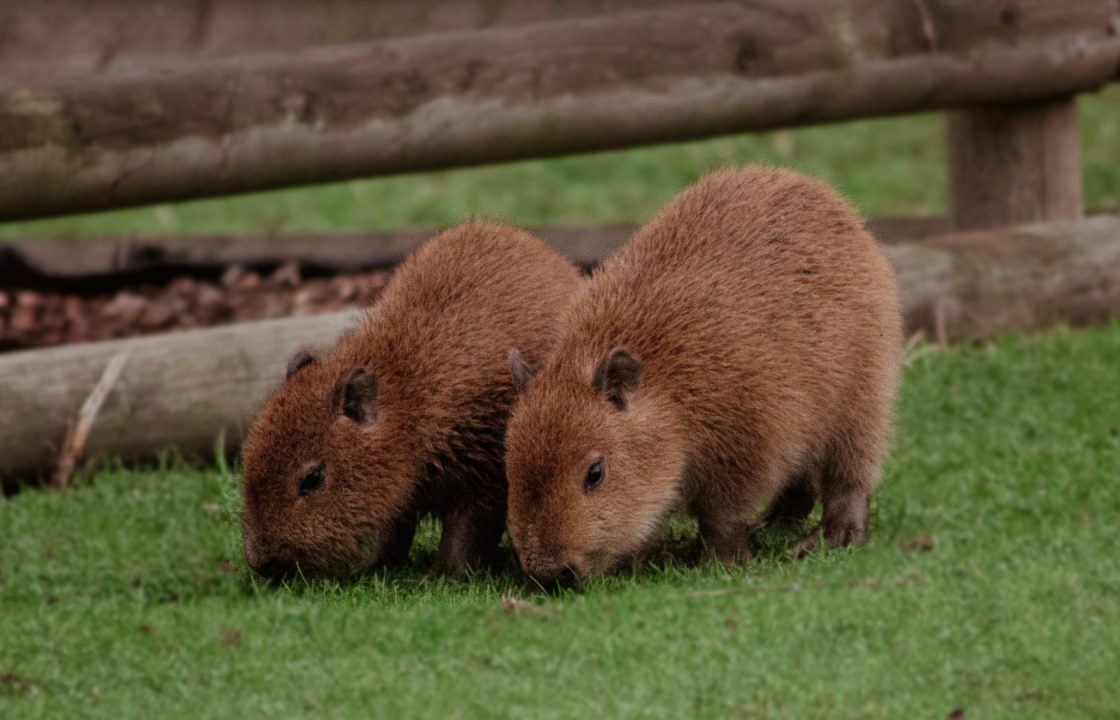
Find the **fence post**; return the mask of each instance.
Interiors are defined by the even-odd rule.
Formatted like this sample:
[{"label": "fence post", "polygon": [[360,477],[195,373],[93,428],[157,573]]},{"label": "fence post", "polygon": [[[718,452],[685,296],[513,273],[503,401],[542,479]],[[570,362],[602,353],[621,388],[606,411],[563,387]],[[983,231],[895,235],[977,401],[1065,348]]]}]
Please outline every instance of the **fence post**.
[{"label": "fence post", "polygon": [[1075,219],[1083,215],[1082,172],[1075,96],[1051,101],[954,110],[947,113],[949,204],[951,218],[956,229],[976,229],[1050,220]]}]

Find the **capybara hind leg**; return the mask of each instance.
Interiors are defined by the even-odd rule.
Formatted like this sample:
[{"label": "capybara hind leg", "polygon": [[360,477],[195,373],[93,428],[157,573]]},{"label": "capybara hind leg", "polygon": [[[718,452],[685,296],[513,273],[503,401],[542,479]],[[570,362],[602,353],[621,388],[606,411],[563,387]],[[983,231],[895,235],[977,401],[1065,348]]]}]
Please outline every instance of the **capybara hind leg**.
[{"label": "capybara hind leg", "polygon": [[844,445],[827,461],[822,478],[823,515],[820,525],[795,547],[794,554],[803,556],[813,551],[822,539],[829,549],[863,543],[867,536],[870,499],[871,492],[878,482],[881,471],[876,453],[861,453],[858,446]]},{"label": "capybara hind leg", "polygon": [[866,539],[870,499],[869,491],[861,490],[832,495],[825,499],[825,510],[821,522],[823,536],[827,545],[831,548],[863,543]]},{"label": "capybara hind leg", "polygon": [[803,557],[816,550],[823,536],[824,544],[830,549],[863,543],[866,539],[870,496],[867,491],[828,496],[824,501],[824,511],[821,523],[804,538],[796,544],[792,552],[795,557]]},{"label": "capybara hind leg", "polygon": [[764,518],[764,524],[792,524],[807,518],[815,506],[819,495],[819,474],[815,471],[810,471],[795,477],[781,492],[771,504]]}]

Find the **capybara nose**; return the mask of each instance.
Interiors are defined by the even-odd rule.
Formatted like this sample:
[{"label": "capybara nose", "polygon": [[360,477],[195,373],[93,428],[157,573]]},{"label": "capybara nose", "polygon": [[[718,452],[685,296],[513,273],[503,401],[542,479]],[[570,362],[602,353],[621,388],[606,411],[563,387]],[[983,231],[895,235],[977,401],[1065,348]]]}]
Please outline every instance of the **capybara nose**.
[{"label": "capybara nose", "polygon": [[294,575],[295,565],[287,561],[276,558],[268,558],[263,561],[251,565],[254,571],[261,576],[268,579],[281,579]]}]

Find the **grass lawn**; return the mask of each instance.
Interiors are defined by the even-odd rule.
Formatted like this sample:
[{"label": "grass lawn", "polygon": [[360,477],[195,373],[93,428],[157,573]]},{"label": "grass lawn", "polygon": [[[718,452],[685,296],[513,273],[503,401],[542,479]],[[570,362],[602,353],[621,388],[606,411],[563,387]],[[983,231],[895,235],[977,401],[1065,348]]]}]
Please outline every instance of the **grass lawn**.
[{"label": "grass lawn", "polygon": [[[235,474],[221,468],[193,470],[173,461],[154,472],[107,468],[65,495],[31,489],[0,505],[0,717],[362,717],[366,716],[547,717],[947,717],[959,707],[970,717],[1117,717],[1120,655],[1120,325],[1092,330],[1063,331],[918,356],[905,375],[896,451],[874,509],[873,538],[868,546],[790,562],[780,552],[788,537],[775,533],[759,538],[760,558],[744,567],[689,567],[676,550],[686,530],[672,530],[661,559],[633,576],[597,580],[582,594],[541,595],[526,587],[514,572],[463,583],[424,579],[422,559],[433,551],[431,529],[420,541],[416,568],[401,575],[372,576],[350,585],[317,584],[272,588],[254,586],[237,554]],[[515,596],[526,604],[505,610],[502,596]]]}]

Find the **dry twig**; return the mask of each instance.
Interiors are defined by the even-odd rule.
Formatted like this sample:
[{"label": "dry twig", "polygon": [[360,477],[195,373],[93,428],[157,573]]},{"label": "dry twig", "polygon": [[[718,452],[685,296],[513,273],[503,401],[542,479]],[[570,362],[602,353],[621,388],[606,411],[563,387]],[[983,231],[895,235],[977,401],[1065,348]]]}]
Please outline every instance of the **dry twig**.
[{"label": "dry twig", "polygon": [[945,346],[925,342],[926,333],[924,329],[920,329],[912,334],[905,344],[903,351],[903,365],[908,367],[916,360],[922,356],[936,352]]},{"label": "dry twig", "polygon": [[63,489],[69,486],[70,480],[78,461],[82,456],[94,422],[106,398],[119,377],[128,358],[125,352],[112,357],[95,386],[81,406],[76,422],[70,426],[60,452],[56,471],[52,479],[51,486],[56,489]]}]

